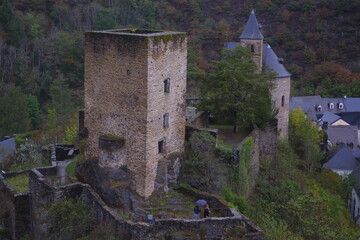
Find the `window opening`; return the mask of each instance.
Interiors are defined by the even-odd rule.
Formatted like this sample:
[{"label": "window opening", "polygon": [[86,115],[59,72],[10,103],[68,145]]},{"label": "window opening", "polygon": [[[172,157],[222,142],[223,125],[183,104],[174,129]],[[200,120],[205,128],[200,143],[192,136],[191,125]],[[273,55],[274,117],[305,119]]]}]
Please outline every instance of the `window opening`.
[{"label": "window opening", "polygon": [[165,141],[164,140],[160,140],[158,143],[158,153],[164,153],[165,151]]},{"label": "window opening", "polygon": [[163,128],[169,128],[169,113],[165,113],[163,116]]},{"label": "window opening", "polygon": [[165,93],[169,93],[170,91],[170,78],[168,78],[164,80],[164,91]]},{"label": "window opening", "polygon": [[282,96],[281,102],[281,106],[284,107],[285,101],[285,96]]}]

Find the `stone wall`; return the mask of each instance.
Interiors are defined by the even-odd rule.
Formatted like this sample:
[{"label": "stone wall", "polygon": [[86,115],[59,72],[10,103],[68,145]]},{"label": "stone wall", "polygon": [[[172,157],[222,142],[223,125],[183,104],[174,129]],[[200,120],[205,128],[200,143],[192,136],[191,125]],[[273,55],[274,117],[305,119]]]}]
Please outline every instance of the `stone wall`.
[{"label": "stone wall", "polygon": [[282,139],[286,139],[288,135],[289,114],[290,94],[290,77],[284,77],[280,78],[275,78],[274,84],[274,88],[273,88],[271,93],[272,99],[275,103],[275,106],[278,110],[279,111],[276,117],[278,121],[278,126],[277,124],[279,138]]},{"label": "stone wall", "polygon": [[[185,33],[163,32],[146,32],[139,30],[133,32],[129,30],[114,30],[110,31],[88,32],[85,37],[85,127],[88,131],[86,159],[99,158],[99,166],[115,168],[126,166],[134,173],[137,194],[147,197],[153,192],[156,175],[157,162],[169,153],[183,151],[185,130],[185,107],[187,42]],[[104,135],[123,139],[125,143],[117,148],[107,149],[99,147],[99,137]],[[166,112],[169,117],[169,126],[164,128],[163,119]],[[170,87],[168,92],[164,91],[164,80],[169,80]],[[164,140],[164,151],[160,153],[158,146],[160,140]]]},{"label": "stone wall", "polygon": [[7,173],[3,175],[0,175],[0,215],[4,216],[5,215],[9,215],[8,224],[9,230],[11,235],[14,240],[21,238],[25,234],[31,232],[30,210],[29,193],[20,194],[16,194],[16,191],[7,183],[6,178],[9,177],[15,177],[13,176],[24,174],[24,172],[19,172],[17,173]]},{"label": "stone wall", "polygon": [[240,43],[243,47],[247,47],[251,50],[253,45],[253,52],[252,50],[253,56],[253,61],[255,62],[259,69],[259,73],[260,72],[262,71],[263,53],[263,40],[257,39],[240,39]]},{"label": "stone wall", "polygon": [[89,185],[77,183],[55,188],[48,185],[45,179],[46,175],[53,175],[56,171],[56,167],[49,167],[45,168],[33,169],[30,174],[30,189],[32,201],[32,219],[34,227],[34,233],[35,239],[47,240],[55,238],[49,231],[49,221],[47,213],[47,209],[54,201],[66,198],[81,198],[89,208],[94,219],[94,228],[99,225],[106,224],[107,231],[113,230],[115,234],[115,239],[131,239],[140,240],[147,239],[151,240],[186,239],[222,239],[226,238],[233,239],[255,239],[260,240],[265,239],[262,231],[255,226],[244,216],[232,209],[225,207],[221,201],[214,196],[197,192],[193,192],[190,194],[199,194],[196,196],[207,199],[214,207],[218,204],[227,211],[228,216],[220,218],[210,218],[198,220],[190,219],[156,219],[150,222],[135,222],[121,218],[113,209],[109,208],[91,188]]}]

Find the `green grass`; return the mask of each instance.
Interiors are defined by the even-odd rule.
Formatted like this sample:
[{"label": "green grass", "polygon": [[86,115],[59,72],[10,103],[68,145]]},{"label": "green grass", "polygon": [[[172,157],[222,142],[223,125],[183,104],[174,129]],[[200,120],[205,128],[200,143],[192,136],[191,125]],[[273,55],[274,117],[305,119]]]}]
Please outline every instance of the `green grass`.
[{"label": "green grass", "polygon": [[6,178],[6,180],[9,184],[12,188],[13,187],[17,194],[19,194],[23,193],[28,192],[29,182],[28,175],[26,172],[25,174],[21,174],[14,177],[12,177]]},{"label": "green grass", "polygon": [[76,174],[75,176],[76,161],[73,161],[73,162],[69,164],[66,168],[66,171],[69,178],[73,181],[77,181]]}]

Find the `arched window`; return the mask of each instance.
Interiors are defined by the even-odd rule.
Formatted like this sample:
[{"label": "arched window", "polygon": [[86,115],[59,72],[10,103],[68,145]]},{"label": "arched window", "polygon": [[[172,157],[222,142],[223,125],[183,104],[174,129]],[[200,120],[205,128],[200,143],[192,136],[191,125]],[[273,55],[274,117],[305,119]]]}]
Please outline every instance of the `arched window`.
[{"label": "arched window", "polygon": [[285,103],[285,96],[282,96],[281,102],[281,106],[284,107]]}]

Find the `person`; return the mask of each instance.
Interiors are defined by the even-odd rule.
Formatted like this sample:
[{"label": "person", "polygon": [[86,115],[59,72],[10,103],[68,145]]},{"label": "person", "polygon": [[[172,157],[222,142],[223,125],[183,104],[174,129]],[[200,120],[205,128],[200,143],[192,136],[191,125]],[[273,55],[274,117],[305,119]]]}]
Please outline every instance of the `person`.
[{"label": "person", "polygon": [[194,218],[196,219],[200,219],[200,208],[197,206],[195,206],[194,211]]},{"label": "person", "polygon": [[211,212],[208,204],[205,205],[204,214],[204,218],[205,218],[209,217],[210,213]]}]

